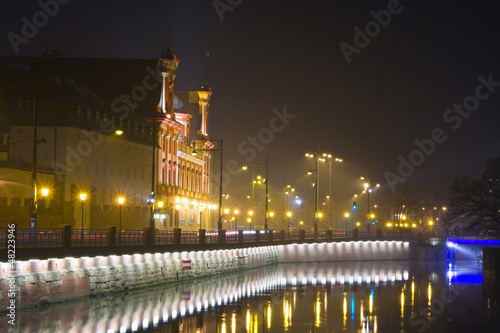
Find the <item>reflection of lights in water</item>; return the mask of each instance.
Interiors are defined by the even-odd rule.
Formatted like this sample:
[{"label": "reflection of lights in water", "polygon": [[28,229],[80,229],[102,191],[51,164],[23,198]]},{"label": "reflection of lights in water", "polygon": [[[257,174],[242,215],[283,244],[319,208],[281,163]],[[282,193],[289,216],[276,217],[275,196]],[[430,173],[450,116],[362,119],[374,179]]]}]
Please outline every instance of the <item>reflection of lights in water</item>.
[{"label": "reflection of lights in water", "polygon": [[373,306],[374,294],[374,290],[372,289],[370,294],[369,303],[369,311],[370,315],[372,314],[373,310]]},{"label": "reflection of lights in water", "polygon": [[231,323],[231,331],[232,333],[236,333],[236,327],[237,329],[236,322],[236,313],[234,313],[232,314]]},{"label": "reflection of lights in water", "polygon": [[359,318],[362,325],[364,326],[364,316],[365,318],[364,309],[364,303],[362,299],[360,302],[360,316]]},{"label": "reflection of lights in water", "polygon": [[327,313],[327,304],[328,306],[327,302],[328,304],[327,299],[327,292],[325,289],[324,298],[324,304],[325,306],[324,305],[325,312],[325,316]]},{"label": "reflection of lights in water", "polygon": [[373,329],[373,333],[377,333],[378,331],[378,321],[377,316],[374,316],[374,322]]},{"label": "reflection of lights in water", "polygon": [[267,328],[270,329],[271,327],[272,311],[271,305],[271,301],[268,301],[267,312],[266,317],[267,315]]},{"label": "reflection of lights in water", "polygon": [[428,305],[430,308],[431,304],[432,292],[432,287],[430,281],[428,284]]},{"label": "reflection of lights in water", "polygon": [[258,315],[256,314],[254,315],[253,332],[255,333],[259,333],[258,327],[259,329]]},{"label": "reflection of lights in water", "polygon": [[292,308],[289,303],[287,296],[288,295],[284,295],[283,310],[283,312],[284,326],[286,330],[290,325],[291,327],[292,313]]},{"label": "reflection of lights in water", "polygon": [[222,314],[221,332],[222,333],[227,333],[226,328],[226,324],[225,319],[226,321],[225,314]]},{"label": "reflection of lights in water", "polygon": [[168,321],[168,311],[165,311],[163,314],[162,319],[164,324],[165,323]]},{"label": "reflection of lights in water", "polygon": [[317,291],[315,305],[314,309],[315,317],[315,325],[316,327],[320,327],[321,319],[321,308],[320,293],[318,292]]},{"label": "reflection of lights in water", "polygon": [[414,302],[415,288],[415,284],[414,279],[412,276],[411,291],[411,305],[413,309],[414,306]]},{"label": "reflection of lights in water", "polygon": [[355,310],[355,306],[354,293],[352,293],[351,298],[351,320],[354,320]]},{"label": "reflection of lights in water", "polygon": [[347,312],[347,303],[346,294],[344,291],[343,296],[344,296],[343,299],[343,321],[344,327],[346,326]]},{"label": "reflection of lights in water", "polygon": [[250,311],[251,310],[247,309],[246,316],[246,329],[248,333],[250,330],[251,320],[251,316]]},{"label": "reflection of lights in water", "polygon": [[400,297],[401,305],[401,317],[403,320],[404,316],[404,308],[405,300],[404,289],[402,289]]}]

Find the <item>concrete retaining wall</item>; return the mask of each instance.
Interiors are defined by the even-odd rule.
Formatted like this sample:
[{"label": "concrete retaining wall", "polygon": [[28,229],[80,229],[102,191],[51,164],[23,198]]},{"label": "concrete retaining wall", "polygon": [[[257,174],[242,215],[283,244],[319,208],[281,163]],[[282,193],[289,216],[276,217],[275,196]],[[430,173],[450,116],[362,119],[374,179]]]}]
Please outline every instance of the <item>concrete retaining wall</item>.
[{"label": "concrete retaining wall", "polygon": [[[21,261],[15,262],[15,272],[12,272],[8,263],[0,263],[0,308],[5,309],[9,303],[8,296],[12,273],[15,274],[16,308],[30,306],[46,302],[52,302],[143,287],[161,283],[175,282],[234,271],[268,265],[278,262],[278,255],[276,246],[261,247],[227,250],[124,255]],[[183,269],[183,260],[190,260],[190,269]]]}]

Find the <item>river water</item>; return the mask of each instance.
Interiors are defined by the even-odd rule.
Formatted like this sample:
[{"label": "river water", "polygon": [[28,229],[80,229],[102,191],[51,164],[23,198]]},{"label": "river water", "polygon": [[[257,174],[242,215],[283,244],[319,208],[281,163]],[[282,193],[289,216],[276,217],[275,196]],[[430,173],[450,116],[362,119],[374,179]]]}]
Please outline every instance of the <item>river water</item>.
[{"label": "river water", "polygon": [[490,332],[500,332],[500,304],[498,282],[483,276],[481,267],[474,261],[459,261],[453,264],[445,261],[373,261],[361,262],[283,264],[169,286],[161,286],[150,289],[96,297],[31,309],[17,310],[17,327],[8,326],[5,314],[0,320],[0,328],[5,332],[168,332],[202,333],[271,332]]}]

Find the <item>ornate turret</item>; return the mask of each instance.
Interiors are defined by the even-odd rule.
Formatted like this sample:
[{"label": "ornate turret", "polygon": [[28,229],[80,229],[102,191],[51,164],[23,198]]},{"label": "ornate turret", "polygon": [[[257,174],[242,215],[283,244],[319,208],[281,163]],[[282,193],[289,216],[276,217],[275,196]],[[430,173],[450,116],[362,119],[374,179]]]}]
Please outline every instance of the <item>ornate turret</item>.
[{"label": "ornate turret", "polygon": [[162,88],[160,100],[157,108],[158,112],[166,113],[166,117],[175,120],[174,105],[174,82],[176,74],[175,73],[179,63],[179,61],[173,53],[171,49],[172,48],[168,48],[167,53],[162,55],[158,63],[159,70],[162,76]]},{"label": "ornate turret", "polygon": [[207,140],[209,140],[208,129],[208,120],[209,106],[209,102],[212,92],[210,87],[207,82],[201,86],[201,90],[197,91],[198,95],[199,112],[201,115],[201,124],[200,129],[197,133],[202,136]]}]

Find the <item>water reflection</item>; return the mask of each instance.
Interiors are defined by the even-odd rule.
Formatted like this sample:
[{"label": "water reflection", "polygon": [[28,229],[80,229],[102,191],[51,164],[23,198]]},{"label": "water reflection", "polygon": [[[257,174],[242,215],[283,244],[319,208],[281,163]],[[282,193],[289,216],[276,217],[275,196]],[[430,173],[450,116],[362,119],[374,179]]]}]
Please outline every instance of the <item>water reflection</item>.
[{"label": "water reflection", "polygon": [[[498,332],[499,300],[494,291],[499,288],[483,288],[481,270],[471,263],[449,267],[445,262],[393,262],[365,262],[285,264],[172,286],[97,297],[78,302],[69,302],[44,308],[18,311],[19,332],[124,332],[145,331],[160,332],[213,333],[302,332],[459,332]],[[7,319],[3,316],[0,327],[7,331]]]}]

